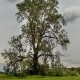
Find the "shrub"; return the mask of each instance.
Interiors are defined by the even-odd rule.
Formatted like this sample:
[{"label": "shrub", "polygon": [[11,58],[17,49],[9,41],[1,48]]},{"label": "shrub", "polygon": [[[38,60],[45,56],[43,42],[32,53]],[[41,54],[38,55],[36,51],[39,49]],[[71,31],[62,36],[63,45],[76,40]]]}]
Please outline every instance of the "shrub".
[{"label": "shrub", "polygon": [[23,72],[19,74],[19,77],[26,77],[26,73],[24,72]]},{"label": "shrub", "polygon": [[56,70],[55,72],[55,76],[63,76],[63,70]]},{"label": "shrub", "polygon": [[76,71],[72,71],[71,74],[71,76],[78,76],[80,74]]},{"label": "shrub", "polygon": [[48,75],[48,70],[50,69],[48,69],[43,65],[40,66],[39,75],[45,76]]},{"label": "shrub", "polygon": [[65,71],[65,76],[78,76],[79,74],[76,70],[72,70],[74,71],[67,69]]},{"label": "shrub", "polygon": [[55,75],[55,71],[53,70],[48,70],[48,76],[54,76]]}]

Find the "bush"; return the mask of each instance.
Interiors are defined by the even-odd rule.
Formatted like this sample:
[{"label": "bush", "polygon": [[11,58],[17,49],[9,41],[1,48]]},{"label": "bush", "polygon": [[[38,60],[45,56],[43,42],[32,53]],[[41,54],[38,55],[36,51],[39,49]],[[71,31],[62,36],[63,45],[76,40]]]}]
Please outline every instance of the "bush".
[{"label": "bush", "polygon": [[65,71],[65,76],[71,76],[71,70],[67,69],[66,69],[65,69],[64,73]]},{"label": "bush", "polygon": [[18,73],[18,77],[26,77],[27,76],[26,71],[22,70],[21,69]]},{"label": "bush", "polygon": [[71,76],[78,76],[80,74],[76,71],[72,71],[71,74]]},{"label": "bush", "polygon": [[55,74],[54,70],[49,70],[48,72],[48,76],[54,76]]},{"label": "bush", "polygon": [[59,69],[55,71],[55,76],[64,76],[63,71],[62,69]]},{"label": "bush", "polygon": [[48,70],[50,69],[48,69],[43,65],[40,66],[39,75],[45,76],[48,75]]},{"label": "bush", "polygon": [[74,71],[67,69],[65,71],[65,76],[78,76],[79,74],[77,71],[73,70]]}]

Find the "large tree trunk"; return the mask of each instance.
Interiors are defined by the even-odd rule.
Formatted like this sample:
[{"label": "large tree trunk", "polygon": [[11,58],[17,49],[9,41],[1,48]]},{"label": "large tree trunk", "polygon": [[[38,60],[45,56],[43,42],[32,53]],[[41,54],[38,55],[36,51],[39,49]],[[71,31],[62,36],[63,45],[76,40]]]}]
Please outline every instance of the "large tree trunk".
[{"label": "large tree trunk", "polygon": [[34,62],[38,62],[38,58],[37,53],[34,53],[33,60]]},{"label": "large tree trunk", "polygon": [[38,54],[37,50],[34,50],[33,61],[33,72],[34,74],[38,74],[39,70],[39,66],[38,59]]}]

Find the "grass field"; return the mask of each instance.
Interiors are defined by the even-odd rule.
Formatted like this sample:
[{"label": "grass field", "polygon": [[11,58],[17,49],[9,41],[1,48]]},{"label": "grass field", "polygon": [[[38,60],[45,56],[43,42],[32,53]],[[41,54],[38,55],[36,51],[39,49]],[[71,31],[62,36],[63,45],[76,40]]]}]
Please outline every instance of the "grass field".
[{"label": "grass field", "polygon": [[59,77],[52,77],[44,76],[46,77],[42,76],[28,76],[24,78],[16,77],[12,76],[8,76],[1,74],[0,75],[0,80],[80,80],[80,76],[71,76]]}]

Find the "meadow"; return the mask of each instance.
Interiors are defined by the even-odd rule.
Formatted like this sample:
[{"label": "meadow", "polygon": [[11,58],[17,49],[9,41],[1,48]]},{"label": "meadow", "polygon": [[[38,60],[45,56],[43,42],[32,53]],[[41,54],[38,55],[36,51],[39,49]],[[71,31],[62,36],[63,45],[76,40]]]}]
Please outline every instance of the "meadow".
[{"label": "meadow", "polygon": [[0,74],[0,80],[80,80],[80,76],[71,76],[59,77],[55,77],[53,76],[54,77],[46,76],[27,76],[23,78],[21,77],[9,76],[3,75],[5,74]]}]

